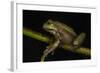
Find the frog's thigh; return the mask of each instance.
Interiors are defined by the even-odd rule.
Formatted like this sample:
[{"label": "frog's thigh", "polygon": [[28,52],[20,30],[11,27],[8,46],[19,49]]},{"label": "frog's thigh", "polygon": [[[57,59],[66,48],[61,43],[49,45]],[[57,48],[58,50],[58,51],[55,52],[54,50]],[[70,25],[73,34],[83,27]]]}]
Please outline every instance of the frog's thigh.
[{"label": "frog's thigh", "polygon": [[84,33],[80,33],[80,35],[74,40],[73,44],[77,46],[82,44],[85,38],[86,34]]}]

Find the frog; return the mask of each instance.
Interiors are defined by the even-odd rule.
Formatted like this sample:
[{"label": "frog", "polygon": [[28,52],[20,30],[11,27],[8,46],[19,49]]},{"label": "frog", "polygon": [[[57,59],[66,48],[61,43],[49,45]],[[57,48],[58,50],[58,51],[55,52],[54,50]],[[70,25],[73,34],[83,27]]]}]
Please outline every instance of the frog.
[{"label": "frog", "polygon": [[84,41],[84,40],[86,36],[87,35],[83,32],[81,32],[78,36],[72,27],[71,29],[71,26],[69,26],[64,23],[54,20],[48,19],[43,25],[43,29],[47,32],[49,32],[52,36],[53,34],[54,39],[53,42],[49,43],[49,44],[43,52],[43,54],[41,58],[41,62],[43,62],[48,55],[49,54],[51,53],[53,56],[55,49],[58,49],[56,48],[64,45],[67,45],[67,49],[68,48],[72,51],[74,51],[81,46]]}]

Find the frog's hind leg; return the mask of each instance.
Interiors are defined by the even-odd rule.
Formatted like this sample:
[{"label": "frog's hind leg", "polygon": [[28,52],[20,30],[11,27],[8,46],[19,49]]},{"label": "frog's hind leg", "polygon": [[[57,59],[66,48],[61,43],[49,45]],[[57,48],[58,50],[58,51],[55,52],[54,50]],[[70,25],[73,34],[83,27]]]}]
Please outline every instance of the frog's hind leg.
[{"label": "frog's hind leg", "polygon": [[82,33],[74,40],[73,45],[77,47],[76,48],[80,46],[81,46],[82,42],[83,43],[86,36],[86,34],[84,33]]},{"label": "frog's hind leg", "polygon": [[57,41],[56,41],[52,44],[49,45],[43,53],[42,57],[41,58],[42,63],[43,62],[49,53],[53,52],[58,46],[60,42],[58,39]]}]

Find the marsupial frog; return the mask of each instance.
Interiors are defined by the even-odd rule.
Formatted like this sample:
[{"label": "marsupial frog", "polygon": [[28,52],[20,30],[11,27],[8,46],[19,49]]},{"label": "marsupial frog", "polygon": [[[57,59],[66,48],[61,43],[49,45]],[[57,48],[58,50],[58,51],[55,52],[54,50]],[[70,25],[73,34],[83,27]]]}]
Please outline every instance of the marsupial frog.
[{"label": "marsupial frog", "polygon": [[53,35],[55,40],[53,41],[55,42],[50,43],[49,46],[47,46],[43,53],[42,58],[41,56],[41,61],[44,61],[45,58],[49,53],[54,52],[55,49],[59,46],[67,45],[69,49],[73,50],[73,51],[79,47],[80,47],[80,46],[83,42],[85,37],[85,33],[80,33],[80,35],[77,35],[73,29],[67,25],[63,23],[56,21],[51,20],[49,19],[48,21],[44,23],[43,28],[48,32]]}]

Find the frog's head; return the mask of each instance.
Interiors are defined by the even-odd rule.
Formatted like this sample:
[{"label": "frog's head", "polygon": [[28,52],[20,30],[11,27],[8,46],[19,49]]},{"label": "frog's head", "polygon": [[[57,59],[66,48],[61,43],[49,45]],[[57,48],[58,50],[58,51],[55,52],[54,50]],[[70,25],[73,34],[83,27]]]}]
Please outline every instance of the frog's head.
[{"label": "frog's head", "polygon": [[51,32],[52,31],[56,31],[57,30],[56,25],[54,21],[49,19],[45,24],[44,22],[43,28],[47,31]]}]

